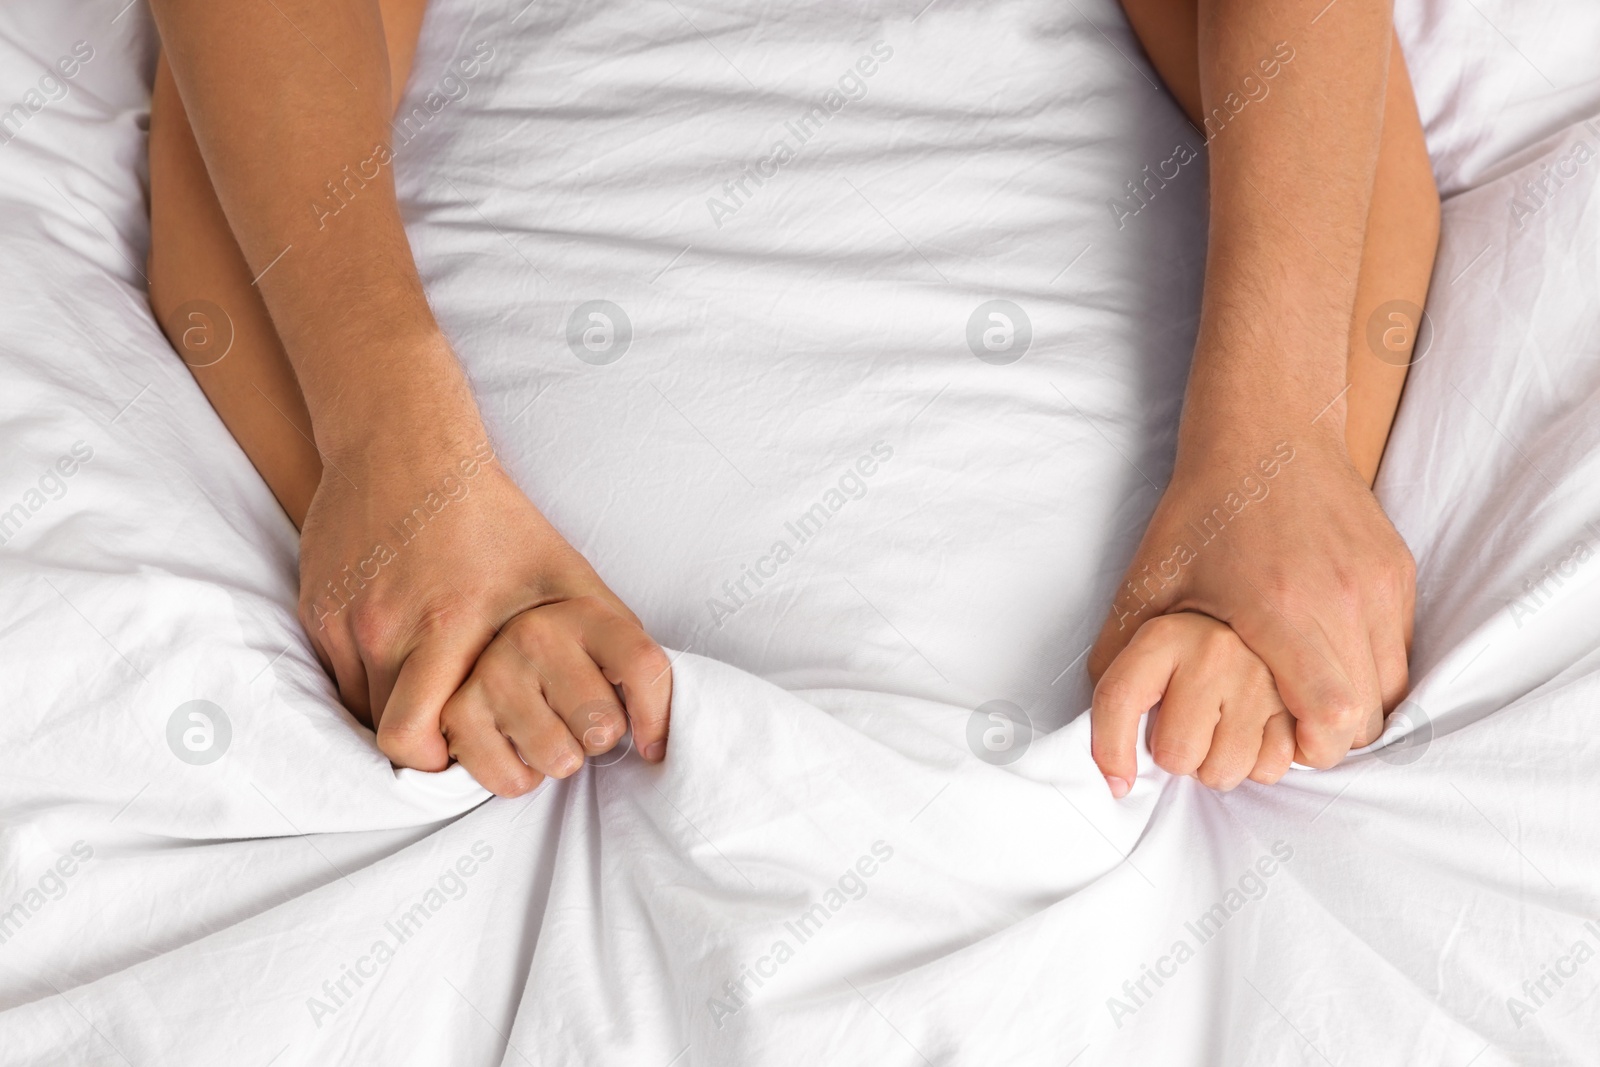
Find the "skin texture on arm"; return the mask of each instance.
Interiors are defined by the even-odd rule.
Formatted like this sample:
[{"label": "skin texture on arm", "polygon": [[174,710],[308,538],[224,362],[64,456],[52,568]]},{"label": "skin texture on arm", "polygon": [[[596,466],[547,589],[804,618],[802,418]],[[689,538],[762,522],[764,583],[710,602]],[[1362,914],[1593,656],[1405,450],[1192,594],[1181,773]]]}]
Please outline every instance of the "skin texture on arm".
[{"label": "skin texture on arm", "polygon": [[[473,405],[458,367],[440,340],[401,226],[390,167],[381,167],[330,225],[321,225],[311,205],[346,166],[354,167],[388,143],[393,94],[380,8],[375,0],[338,0],[320,4],[296,0],[265,5],[160,0],[153,6],[166,57],[218,201],[267,307],[298,381],[324,454],[351,447],[362,430],[356,419],[389,401],[474,439],[478,436]],[[430,404],[409,384],[421,378],[441,394]]]},{"label": "skin texture on arm", "polygon": [[1426,301],[1439,239],[1440,200],[1415,99],[1398,38],[1392,40],[1382,134],[1349,339],[1348,373],[1350,388],[1346,396],[1345,439],[1350,458],[1369,485],[1375,481],[1411,362],[1421,354],[1413,350],[1423,326],[1419,314]]},{"label": "skin texture on arm", "polygon": [[[616,742],[629,718],[645,759],[663,758],[671,678],[666,658],[631,613],[523,495],[495,459],[462,371],[429,310],[398,213],[388,143],[395,88],[390,71],[407,66],[422,6],[405,3],[390,31],[406,37],[403,53],[390,54],[377,0],[279,0],[267,5],[158,0],[153,5],[173,86],[194,137],[190,154],[158,112],[152,123],[152,257],[153,301],[177,308],[198,297],[241,308],[245,360],[196,373],[219,411],[295,519],[303,503],[300,619],[349,708],[374,722],[381,750],[402,765],[438,771],[455,755],[496,792],[518,794]],[[326,188],[368,160],[359,185],[332,220],[312,207]],[[206,208],[196,162],[202,162],[215,205]],[[308,501],[304,487],[316,454],[321,471]],[[276,412],[248,408],[251,392]],[[186,192],[202,210],[184,211]]]},{"label": "skin texture on arm", "polygon": [[[1412,559],[1368,489],[1405,375],[1367,350],[1363,304],[1425,295],[1437,233],[1437,201],[1407,84],[1388,77],[1397,64],[1387,5],[1369,2],[1248,4],[1235,0],[1204,0],[1195,7],[1151,0],[1129,4],[1130,17],[1175,93],[1209,134],[1211,217],[1201,319],[1174,471],[1088,663],[1097,682],[1144,621],[1173,611],[1197,611],[1227,623],[1267,665],[1294,723],[1297,759],[1326,767],[1380,732],[1383,713],[1403,696],[1414,592]],[[1136,703],[1144,697],[1111,675],[1095,702]],[[1280,65],[1269,96],[1239,104],[1272,59]],[[1247,509],[1238,504],[1246,477],[1267,492]],[[1181,31],[1194,27],[1193,65],[1185,65]]]},{"label": "skin texture on arm", "polygon": [[[1406,377],[1419,324],[1410,310],[1425,303],[1438,240],[1439,199],[1410,80],[1398,39],[1392,35],[1378,155],[1348,338],[1347,373],[1349,391],[1345,396],[1345,445],[1353,463],[1370,486],[1375,478]],[[1221,134],[1224,130],[1207,125],[1200,99],[1197,0],[1124,0],[1125,11],[1150,60],[1191,121],[1201,132]],[[1380,352],[1369,335],[1375,316],[1387,336]],[[1405,303],[1404,322],[1383,314],[1386,305]],[[1257,86],[1267,85],[1269,100],[1271,87],[1258,68],[1252,74]],[[1241,96],[1253,88],[1240,82]]]},{"label": "skin texture on arm", "polygon": [[[163,51],[159,57],[152,94],[149,154],[152,240],[148,273],[152,308],[174,346],[221,417],[297,527],[301,527],[323,471],[309,415],[295,374],[218,200]],[[397,106],[406,83],[425,8],[425,0],[380,0],[390,78],[391,108]]]}]

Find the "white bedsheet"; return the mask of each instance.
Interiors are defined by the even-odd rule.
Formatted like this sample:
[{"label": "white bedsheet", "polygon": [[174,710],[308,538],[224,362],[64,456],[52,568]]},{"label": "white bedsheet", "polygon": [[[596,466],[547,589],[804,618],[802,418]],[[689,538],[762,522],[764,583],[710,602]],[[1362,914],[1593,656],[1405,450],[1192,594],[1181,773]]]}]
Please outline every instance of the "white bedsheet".
[{"label": "white bedsheet", "polygon": [[[0,149],[4,393],[0,400],[0,516],[21,503],[0,553],[0,687],[0,1063],[210,1064],[1587,1063],[1600,1036],[1600,833],[1595,824],[1600,471],[1597,162],[1581,164],[1531,212],[1519,184],[1600,140],[1593,90],[1559,62],[1595,19],[1572,3],[1506,53],[1509,4],[1403,6],[1399,14],[1449,204],[1430,312],[1436,335],[1410,384],[1379,490],[1420,563],[1415,692],[1399,746],[1223,798],[1147,765],[1130,799],[1112,802],[1088,758],[1082,657],[1167,471],[1197,299],[1203,237],[1203,163],[1186,163],[1148,206],[1120,218],[1107,201],[1196,136],[1156,89],[1114,5],[949,1],[866,14],[826,4],[435,5],[418,62],[396,169],[429,291],[474,380],[498,447],[529,492],[677,656],[671,757],[658,769],[629,757],[516,801],[489,800],[464,772],[395,773],[336,701],[294,622],[294,533],[150,320],[142,298],[142,122],[152,39],[142,8],[82,0],[0,15],[0,104],[18,98],[81,39],[95,56]],[[873,73],[764,185],[723,192],[865,55]],[[1023,709],[1038,732],[1020,760],[993,766],[968,747],[976,709],[998,699]],[[1033,340],[1010,365],[974,358],[968,317],[996,298],[1024,308]],[[595,299],[622,307],[633,337],[615,361],[580,360],[565,338],[574,312]],[[1530,53],[1554,86],[1423,65],[1449,39],[1484,73]],[[207,701],[212,749],[183,747],[194,700]],[[759,587],[746,576],[781,540],[794,550]],[[803,540],[790,528],[820,502],[829,518]]]}]

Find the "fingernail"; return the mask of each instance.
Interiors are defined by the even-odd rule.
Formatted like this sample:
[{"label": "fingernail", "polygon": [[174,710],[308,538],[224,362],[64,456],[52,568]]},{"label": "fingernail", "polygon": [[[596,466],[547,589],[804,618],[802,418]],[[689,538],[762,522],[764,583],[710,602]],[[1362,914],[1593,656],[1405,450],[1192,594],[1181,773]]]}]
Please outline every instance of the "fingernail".
[{"label": "fingernail", "polygon": [[657,740],[642,748],[642,755],[647,761],[654,762],[659,762],[664,756],[666,745],[664,740]]},{"label": "fingernail", "polygon": [[1112,794],[1115,799],[1122,799],[1131,791],[1131,785],[1127,780],[1117,776],[1105,775],[1105,779]]}]

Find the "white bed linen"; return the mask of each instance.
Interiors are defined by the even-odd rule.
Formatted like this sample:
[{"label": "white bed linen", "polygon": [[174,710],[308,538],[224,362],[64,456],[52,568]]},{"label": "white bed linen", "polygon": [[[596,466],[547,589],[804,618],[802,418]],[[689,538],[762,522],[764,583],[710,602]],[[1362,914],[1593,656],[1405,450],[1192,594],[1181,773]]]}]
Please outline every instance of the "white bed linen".
[{"label": "white bed linen", "polygon": [[[1591,163],[1517,224],[1518,184],[1587,138],[1582,85],[1543,92],[1515,77],[1466,85],[1412,60],[1443,183],[1454,188],[1430,311],[1437,334],[1410,385],[1380,489],[1421,568],[1411,740],[1330,771],[1219,797],[1147,765],[1131,798],[1113,803],[1088,758],[1082,656],[1167,470],[1198,290],[1204,178],[1196,160],[1122,225],[1106,202],[1195,135],[1153,85],[1114,6],[956,3],[865,15],[819,4],[480,6],[451,1],[431,13],[410,99],[439,105],[398,154],[397,171],[428,288],[473,377],[498,447],[526,488],[678,657],[671,759],[660,769],[629,758],[517,801],[488,800],[463,772],[395,774],[336,702],[294,622],[294,533],[160,336],[142,302],[142,118],[152,39],[141,8],[102,3],[8,9],[0,23],[8,101],[81,39],[96,57],[0,151],[6,393],[0,401],[0,509],[42,496],[0,552],[8,615],[0,623],[0,908],[25,907],[0,949],[0,1063],[63,1063],[1580,1063],[1594,1048],[1597,963],[1527,992],[1581,940],[1600,950],[1593,706],[1600,427],[1594,418],[1600,218]],[[796,157],[719,224],[706,202],[881,40],[874,74]],[[893,453],[731,618],[709,606],[877,445]],[[967,747],[974,709],[994,699],[1022,706],[1042,733],[1011,766],[982,763]],[[1025,307],[1035,338],[1019,362],[991,366],[967,349],[967,317],[997,297]],[[1505,40],[1432,3],[1401,9],[1421,56],[1441,38],[1472,43],[1462,62],[1501,72]],[[624,307],[635,336],[614,364],[579,361],[563,337],[575,308],[601,298]],[[223,708],[232,736],[216,763],[184,763],[167,740],[172,715],[196,698]],[[1590,16],[1568,4],[1529,42],[1549,67]],[[79,442],[93,451],[54,495],[39,479]],[[746,1004],[724,989],[756,966],[771,973]],[[442,80],[482,43],[491,52],[468,82]],[[1190,926],[1220,902],[1229,918],[1205,943]],[[821,930],[790,928],[820,902]]]}]

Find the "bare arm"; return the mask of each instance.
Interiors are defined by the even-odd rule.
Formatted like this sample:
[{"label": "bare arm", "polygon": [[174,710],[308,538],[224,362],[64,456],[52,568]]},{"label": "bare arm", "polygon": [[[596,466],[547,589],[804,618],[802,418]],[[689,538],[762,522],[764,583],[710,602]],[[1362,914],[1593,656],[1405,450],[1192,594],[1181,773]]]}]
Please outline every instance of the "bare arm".
[{"label": "bare arm", "polygon": [[[1382,135],[1391,42],[1389,7],[1377,0],[1286,0],[1264,5],[1241,0],[1202,0],[1197,11],[1200,103],[1210,137],[1210,237],[1201,321],[1179,440],[1176,468],[1090,659],[1097,679],[1146,618],[1178,610],[1197,610],[1228,623],[1268,666],[1295,724],[1299,758],[1326,767],[1378,732],[1384,711],[1404,695],[1413,594],[1411,557],[1372,496],[1345,447],[1345,389],[1351,331]],[[1261,81],[1265,63],[1279,65],[1269,96],[1246,103],[1246,78]]]},{"label": "bare arm", "polygon": [[[496,792],[525,793],[544,774],[570,774],[583,754],[615,742],[625,709],[646,759],[662,758],[671,677],[664,657],[631,613],[525,497],[495,460],[466,380],[426,301],[396,204],[389,146],[390,70],[378,0],[274,0],[265,4],[200,0],[153,0],[164,51],[218,201],[267,308],[305,402],[324,469],[305,516],[301,547],[301,619],[348,706],[374,721],[381,750],[403,765],[440,770],[454,754]],[[331,182],[345,190],[337,217],[316,209]],[[473,668],[503,629],[496,656]]]},{"label": "bare arm", "polygon": [[[1316,419],[1345,386],[1347,345],[1378,156],[1391,33],[1388,5],[1370,0],[1339,0],[1314,26],[1309,23],[1327,0],[1262,4],[1239,0],[1209,0],[1200,4],[1199,41],[1203,114],[1228,116],[1210,141],[1211,215],[1202,316],[1182,429],[1184,452],[1207,451],[1239,423],[1269,421],[1335,442],[1343,428],[1342,412]],[[1262,61],[1283,65],[1269,96],[1232,116],[1229,109],[1244,96],[1243,77],[1259,78]]]},{"label": "bare arm", "polygon": [[380,165],[335,219],[319,220],[313,205],[325,196],[325,183],[342,181],[344,168],[356,169],[388,145],[391,99],[389,66],[377,0],[276,0],[269,4],[238,4],[201,0],[156,0],[153,6],[169,62],[224,212],[266,302],[307,401],[319,447],[332,456],[358,445],[373,423],[366,417],[383,408],[462,441],[482,436],[472,398],[427,305],[399,216],[391,166]]}]

